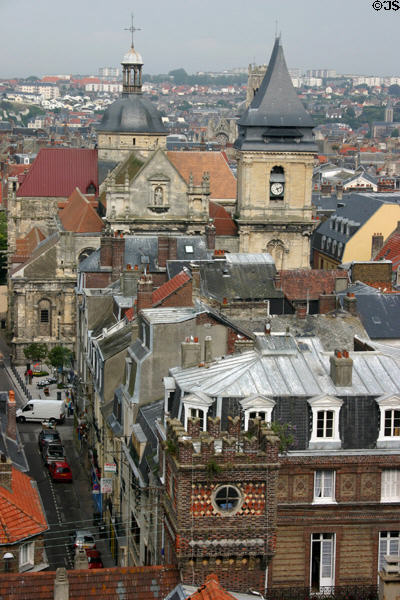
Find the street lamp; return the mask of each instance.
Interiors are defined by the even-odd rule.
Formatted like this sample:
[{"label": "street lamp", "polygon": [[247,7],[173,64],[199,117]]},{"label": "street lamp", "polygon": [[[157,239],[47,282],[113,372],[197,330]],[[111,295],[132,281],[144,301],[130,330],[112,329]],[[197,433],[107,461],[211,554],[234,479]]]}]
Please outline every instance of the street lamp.
[{"label": "street lamp", "polygon": [[3,556],[4,566],[4,571],[6,572],[10,572],[11,562],[12,559],[14,559],[14,555],[10,552],[6,552]]}]

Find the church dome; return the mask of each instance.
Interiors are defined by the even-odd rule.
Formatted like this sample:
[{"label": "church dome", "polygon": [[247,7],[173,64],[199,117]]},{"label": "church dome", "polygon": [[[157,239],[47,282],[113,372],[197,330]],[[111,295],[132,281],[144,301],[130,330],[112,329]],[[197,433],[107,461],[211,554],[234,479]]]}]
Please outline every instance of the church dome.
[{"label": "church dome", "polygon": [[152,133],[165,134],[167,133],[158,110],[151,101],[147,99],[141,94],[129,94],[123,96],[108,107],[104,114],[100,124],[96,130],[100,132],[118,132],[141,133]]},{"label": "church dome", "polygon": [[133,46],[132,46],[128,52],[124,55],[122,62],[122,64],[131,65],[143,65],[143,63],[142,56],[135,50]]}]

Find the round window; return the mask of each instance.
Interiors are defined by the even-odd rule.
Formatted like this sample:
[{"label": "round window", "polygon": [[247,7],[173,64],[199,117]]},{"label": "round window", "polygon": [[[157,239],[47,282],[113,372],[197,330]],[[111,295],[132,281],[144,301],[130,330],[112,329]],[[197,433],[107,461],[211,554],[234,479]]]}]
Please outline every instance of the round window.
[{"label": "round window", "polygon": [[218,487],[215,491],[212,498],[214,507],[217,511],[223,513],[227,514],[231,514],[236,512],[240,509],[243,500],[242,495],[239,490],[235,487],[228,485]]}]

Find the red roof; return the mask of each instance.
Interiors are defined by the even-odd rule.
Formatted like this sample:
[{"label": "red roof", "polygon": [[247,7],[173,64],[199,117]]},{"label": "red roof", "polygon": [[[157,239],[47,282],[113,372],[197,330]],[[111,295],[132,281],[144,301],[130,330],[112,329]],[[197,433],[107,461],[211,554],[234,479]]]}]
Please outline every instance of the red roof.
[{"label": "red roof", "polygon": [[65,231],[70,231],[78,233],[89,233],[102,231],[104,224],[94,207],[94,203],[97,207],[97,202],[92,202],[85,197],[77,187],[69,197],[63,209],[59,211],[59,217]]},{"label": "red roof", "polygon": [[388,239],[374,259],[377,261],[383,259],[392,261],[392,267],[393,271],[397,271],[397,269],[400,265],[400,231],[395,231]]},{"label": "red roof", "polygon": [[184,271],[182,271],[166,282],[154,291],[152,295],[152,302],[153,306],[159,304],[169,296],[180,288],[184,286],[192,278]]},{"label": "red roof", "polygon": [[0,484],[0,544],[11,544],[32,536],[40,534],[48,529],[46,518],[43,510],[39,494],[30,477],[10,465],[11,471],[11,491]]},{"label": "red roof", "polygon": [[292,269],[290,270],[284,270],[280,271],[281,287],[286,297],[290,300],[305,300],[303,299],[315,300],[319,299],[320,295],[327,294],[331,294],[335,293],[335,285],[336,279],[347,279],[347,274],[341,270],[322,270],[300,269]]},{"label": "red roof", "polygon": [[206,578],[204,585],[198,588],[196,592],[190,596],[189,595],[190,600],[235,600],[235,597],[224,589],[219,583],[218,577],[214,574],[209,574]]},{"label": "red roof", "polygon": [[[66,571],[69,585],[69,600],[117,600],[121,598],[133,598],[137,600],[162,600],[174,589],[179,582],[179,574],[178,569],[172,566],[160,566],[128,567],[117,567],[91,570],[87,569]],[[29,600],[33,598],[43,600],[54,600],[55,571],[42,571],[41,572],[12,574],[2,573],[0,580],[0,597],[10,600]]]},{"label": "red roof", "polygon": [[29,170],[31,165],[29,163],[28,165],[24,164],[9,164],[7,167],[8,175],[9,177],[18,176],[22,174],[27,173]]},{"label": "red roof", "polygon": [[222,206],[217,203],[209,201],[209,215],[213,220],[216,231],[216,236],[224,235],[229,236],[233,236],[237,234],[237,227],[232,218],[229,212]]},{"label": "red roof", "polygon": [[45,238],[45,236],[39,228],[35,226],[29,231],[27,235],[22,238],[16,239],[16,252],[12,259],[12,263],[19,262],[25,262],[31,255],[34,250]]},{"label": "red roof", "polygon": [[18,197],[61,197],[68,198],[76,186],[85,193],[90,184],[94,184],[98,190],[97,150],[87,149],[56,148],[42,148],[39,152],[17,193]]}]

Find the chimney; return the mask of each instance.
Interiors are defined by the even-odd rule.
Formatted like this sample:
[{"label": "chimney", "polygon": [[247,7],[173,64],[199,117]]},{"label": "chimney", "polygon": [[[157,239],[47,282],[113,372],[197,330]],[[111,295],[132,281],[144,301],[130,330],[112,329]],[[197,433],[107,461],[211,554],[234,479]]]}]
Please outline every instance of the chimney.
[{"label": "chimney", "polygon": [[74,560],[74,568],[77,569],[88,569],[88,560],[85,549],[83,548],[76,548]]},{"label": "chimney", "polygon": [[210,336],[206,336],[204,342],[204,357],[205,363],[210,363],[212,360],[212,337]]},{"label": "chimney", "polygon": [[207,249],[209,250],[213,250],[215,249],[215,245],[216,229],[213,223],[211,222],[206,226],[205,231],[206,235]]},{"label": "chimney", "polygon": [[177,238],[175,237],[170,237],[169,240],[169,244],[168,259],[171,260],[177,260]]},{"label": "chimney", "polygon": [[200,292],[200,268],[198,264],[194,263],[189,263],[189,267],[191,271],[192,279],[192,292],[193,298],[197,298],[201,295]]},{"label": "chimney", "polygon": [[280,290],[282,289],[281,284],[281,272],[279,271],[277,271],[274,277],[274,283],[275,289]]},{"label": "chimney", "polygon": [[371,239],[372,240],[371,245],[371,259],[374,259],[383,246],[384,240],[383,234],[381,233],[374,233]]},{"label": "chimney", "polygon": [[118,237],[111,238],[112,244],[112,277],[114,281],[115,281],[122,271],[124,266],[125,243],[125,239],[122,234]]},{"label": "chimney", "polygon": [[7,412],[7,419],[6,436],[16,442],[16,409],[15,392],[12,390],[10,390],[8,395]]},{"label": "chimney", "polygon": [[330,358],[330,376],[335,386],[340,387],[350,387],[352,384],[352,376],[353,360],[351,359],[347,350],[335,350],[334,354]]},{"label": "chimney", "polygon": [[165,236],[159,236],[158,239],[158,266],[162,268],[166,268],[166,263],[169,257],[169,238]]},{"label": "chimney", "polygon": [[331,184],[325,181],[321,183],[320,190],[322,196],[327,196],[327,197],[331,196],[332,187]]},{"label": "chimney", "polygon": [[187,368],[197,366],[201,363],[201,346],[197,338],[186,338],[186,340],[181,343],[181,364],[182,368]]},{"label": "chimney", "polygon": [[112,238],[109,236],[102,236],[100,243],[100,265],[103,267],[112,267]]},{"label": "chimney", "polygon": [[355,293],[348,292],[343,298],[343,306],[344,310],[345,310],[354,316],[357,316],[357,300],[354,294]]},{"label": "chimney", "polygon": [[334,294],[321,294],[319,297],[319,314],[326,314],[335,310],[336,308],[336,295]]},{"label": "chimney", "polygon": [[143,274],[139,280],[137,286],[137,314],[143,309],[150,308],[152,307],[152,303],[153,283],[151,275]]},{"label": "chimney", "polygon": [[336,184],[336,196],[337,200],[342,200],[343,198],[343,186],[341,182],[338,182],[337,186]]},{"label": "chimney", "polygon": [[296,317],[299,319],[305,319],[307,314],[307,304],[303,303],[299,303],[295,305]]},{"label": "chimney", "polygon": [[120,278],[121,290],[122,295],[127,297],[131,297],[136,296],[137,293],[138,281],[140,277],[140,272],[137,265],[132,266],[128,264],[126,269],[122,273]]},{"label": "chimney", "polygon": [[56,574],[54,582],[54,597],[53,595],[54,600],[69,600],[69,587],[68,574],[66,569],[64,567],[56,569]]},{"label": "chimney", "polygon": [[12,466],[11,459],[7,458],[5,454],[1,453],[0,458],[0,485],[6,488],[11,491],[12,489]]}]

